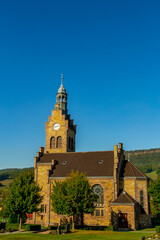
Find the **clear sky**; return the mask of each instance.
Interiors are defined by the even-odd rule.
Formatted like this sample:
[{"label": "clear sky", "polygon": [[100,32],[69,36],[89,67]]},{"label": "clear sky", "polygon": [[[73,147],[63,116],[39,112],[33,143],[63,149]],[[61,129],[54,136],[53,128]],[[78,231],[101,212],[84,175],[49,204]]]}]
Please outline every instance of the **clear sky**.
[{"label": "clear sky", "polygon": [[68,110],[77,125],[76,151],[89,151],[112,150],[114,145],[122,141],[126,150],[160,148],[160,0],[154,0],[121,0],[83,0],[79,1],[71,0],[6,0],[0,2],[0,123],[0,168],[28,167],[33,166],[34,158],[40,146],[45,146],[45,123],[54,108],[56,94],[60,84],[60,74],[64,73],[64,85],[68,94]]}]

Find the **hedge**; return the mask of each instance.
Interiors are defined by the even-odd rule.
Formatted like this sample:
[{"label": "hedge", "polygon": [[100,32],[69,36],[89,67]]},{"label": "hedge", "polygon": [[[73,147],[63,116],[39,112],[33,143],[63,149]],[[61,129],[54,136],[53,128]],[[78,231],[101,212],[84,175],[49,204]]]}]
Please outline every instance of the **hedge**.
[{"label": "hedge", "polygon": [[84,225],[80,226],[75,226],[75,229],[88,230],[98,230],[96,231],[101,230],[99,231],[112,230],[113,232],[113,229],[114,231],[113,226],[91,226]]},{"label": "hedge", "polygon": [[41,230],[41,225],[27,224],[29,225],[25,225],[25,230],[28,231],[36,231]]},{"label": "hedge", "polygon": [[160,226],[156,226],[155,229],[156,233],[160,233]]}]

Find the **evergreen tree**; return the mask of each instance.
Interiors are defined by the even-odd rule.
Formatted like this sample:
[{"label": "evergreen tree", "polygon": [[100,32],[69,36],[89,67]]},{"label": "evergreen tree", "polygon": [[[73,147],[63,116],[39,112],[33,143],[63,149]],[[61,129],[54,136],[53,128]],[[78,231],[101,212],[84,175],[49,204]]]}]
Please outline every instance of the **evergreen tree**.
[{"label": "evergreen tree", "polygon": [[41,202],[43,197],[40,194],[41,189],[34,181],[34,176],[32,172],[25,172],[16,178],[11,185],[10,190],[9,188],[8,194],[6,198],[5,203],[6,212],[8,212],[8,214],[18,215],[18,213],[20,218],[20,222],[19,229],[23,228],[22,227],[22,217],[27,213],[32,213],[38,211],[38,206]]},{"label": "evergreen tree", "polygon": [[70,216],[72,216],[72,229],[74,229],[74,217],[76,216],[80,216],[81,218],[81,222],[83,225],[83,217],[84,213],[91,213],[93,212],[95,208],[95,204],[94,203],[97,199],[97,197],[93,192],[88,180],[85,174],[83,173],[79,173],[78,171],[74,172],[72,171],[70,175],[67,177],[65,181],[55,181],[53,185],[53,190],[51,196],[51,204],[55,213]]}]

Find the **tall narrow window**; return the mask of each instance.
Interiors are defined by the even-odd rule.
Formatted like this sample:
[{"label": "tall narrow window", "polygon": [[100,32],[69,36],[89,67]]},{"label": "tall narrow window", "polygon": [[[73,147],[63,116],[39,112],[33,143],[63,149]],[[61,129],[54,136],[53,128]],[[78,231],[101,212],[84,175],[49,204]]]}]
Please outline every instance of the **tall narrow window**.
[{"label": "tall narrow window", "polygon": [[62,137],[60,136],[58,137],[57,138],[57,148],[62,148]]},{"label": "tall narrow window", "polygon": [[46,213],[46,205],[42,204],[41,207],[41,213]]},{"label": "tall narrow window", "polygon": [[73,138],[71,138],[71,150],[73,150]]},{"label": "tall narrow window", "polygon": [[69,150],[70,148],[71,144],[70,140],[71,141],[69,136],[68,145]]},{"label": "tall narrow window", "polygon": [[54,149],[55,147],[55,137],[51,137],[50,142],[50,148]]},{"label": "tall narrow window", "polygon": [[98,196],[97,201],[95,203],[96,208],[95,211],[95,216],[99,216],[103,217],[104,215],[104,200],[103,189],[101,185],[99,184],[95,184],[97,185],[94,185],[92,189],[93,189],[93,193]]},{"label": "tall narrow window", "polygon": [[143,190],[141,190],[140,193],[140,204],[143,208],[144,206],[144,201]]},{"label": "tall narrow window", "polygon": [[97,208],[95,212],[96,214],[94,215],[99,216],[100,216],[100,210],[98,209]]}]

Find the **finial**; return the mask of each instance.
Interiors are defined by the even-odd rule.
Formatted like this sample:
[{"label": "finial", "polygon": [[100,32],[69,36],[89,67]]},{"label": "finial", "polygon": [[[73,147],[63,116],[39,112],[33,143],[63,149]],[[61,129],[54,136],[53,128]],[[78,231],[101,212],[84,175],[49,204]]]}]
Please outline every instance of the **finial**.
[{"label": "finial", "polygon": [[63,74],[61,74],[61,85],[63,85]]}]

